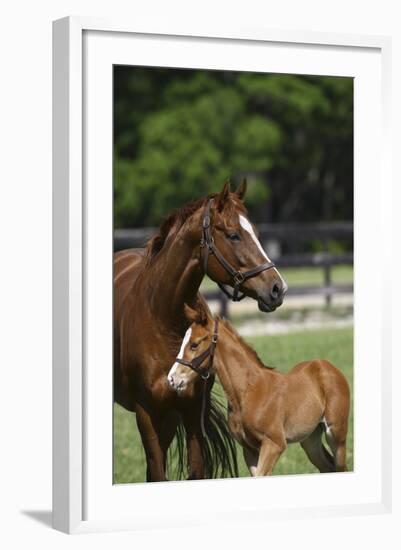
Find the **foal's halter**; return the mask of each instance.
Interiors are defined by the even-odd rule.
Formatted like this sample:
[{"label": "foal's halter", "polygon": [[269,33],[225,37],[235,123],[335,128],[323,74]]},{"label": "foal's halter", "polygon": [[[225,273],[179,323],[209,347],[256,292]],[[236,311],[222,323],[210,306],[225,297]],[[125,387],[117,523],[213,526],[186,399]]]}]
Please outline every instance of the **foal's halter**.
[{"label": "foal's halter", "polygon": [[210,199],[207,204],[204,215],[202,225],[203,235],[201,241],[201,248],[205,251],[203,256],[205,273],[207,273],[207,269],[209,254],[214,255],[219,262],[228,273],[229,273],[233,280],[233,286],[234,290],[232,294],[221,283],[217,283],[224,294],[234,301],[240,301],[246,296],[244,292],[239,296],[240,288],[242,283],[264,271],[275,267],[275,263],[268,261],[253,268],[247,271],[240,271],[235,269],[224,257],[217,248],[214,242],[214,239],[211,233],[211,218],[210,213],[213,199]]},{"label": "foal's halter", "polygon": [[[198,374],[205,380],[209,378],[213,365],[214,354],[218,339],[218,318],[215,319],[214,330],[210,346],[203,352],[199,355],[195,357],[192,361],[187,361],[177,357],[176,362],[188,367],[195,371]],[[201,368],[201,366],[208,357],[208,363],[206,368]]]}]

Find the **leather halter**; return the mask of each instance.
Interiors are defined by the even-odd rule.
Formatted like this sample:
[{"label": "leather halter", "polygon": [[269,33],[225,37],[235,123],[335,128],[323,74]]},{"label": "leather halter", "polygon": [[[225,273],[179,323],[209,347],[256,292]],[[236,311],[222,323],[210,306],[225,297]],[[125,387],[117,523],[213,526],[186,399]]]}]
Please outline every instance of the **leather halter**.
[{"label": "leather halter", "polygon": [[221,283],[217,283],[218,285],[225,295],[234,301],[240,301],[246,296],[245,292],[239,295],[240,287],[242,283],[264,271],[275,267],[275,263],[268,261],[253,268],[247,271],[240,271],[235,269],[224,257],[217,248],[214,242],[214,239],[211,233],[211,218],[210,213],[213,199],[210,199],[206,206],[202,225],[203,235],[201,241],[201,249],[205,249],[204,258],[204,270],[207,274],[207,269],[209,254],[214,255],[219,262],[228,273],[229,273],[233,280],[233,286],[234,290],[232,294]]},{"label": "leather halter", "polygon": [[[192,361],[186,361],[180,358],[176,357],[176,362],[177,362],[192,369],[198,374],[205,380],[209,378],[213,365],[214,354],[218,339],[218,320],[216,317],[214,325],[214,330],[210,346],[203,352],[199,355],[195,357]],[[209,359],[206,367],[201,369],[201,366],[207,358]]]}]

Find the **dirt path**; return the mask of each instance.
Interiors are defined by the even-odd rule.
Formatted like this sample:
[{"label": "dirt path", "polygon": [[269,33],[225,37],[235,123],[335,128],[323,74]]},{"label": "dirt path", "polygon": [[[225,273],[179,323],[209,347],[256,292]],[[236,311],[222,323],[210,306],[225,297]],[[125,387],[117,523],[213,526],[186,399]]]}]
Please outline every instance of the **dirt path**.
[{"label": "dirt path", "polygon": [[[324,296],[306,296],[288,297],[276,313],[260,315],[255,307],[255,301],[246,299],[239,303],[229,303],[230,316],[242,336],[255,336],[267,334],[283,334],[308,330],[333,330],[353,326],[353,317],[352,312],[353,298],[352,294],[337,294],[333,300],[333,310],[325,308]],[[209,303],[213,313],[219,313],[219,301]],[[338,315],[338,309],[342,309],[341,315]]]},{"label": "dirt path", "polygon": [[283,321],[272,321],[268,322],[254,321],[248,321],[240,325],[237,329],[240,334],[245,337],[266,335],[283,334],[306,331],[307,330],[332,330],[351,327],[353,326],[353,318],[341,319],[319,321],[317,320],[306,320],[301,322]]}]

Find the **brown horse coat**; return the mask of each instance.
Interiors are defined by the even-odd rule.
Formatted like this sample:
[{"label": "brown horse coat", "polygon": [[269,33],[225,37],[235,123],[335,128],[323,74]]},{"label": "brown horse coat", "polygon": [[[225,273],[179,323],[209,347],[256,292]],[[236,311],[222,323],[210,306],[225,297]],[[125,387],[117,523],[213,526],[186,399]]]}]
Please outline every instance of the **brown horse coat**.
[{"label": "brown horse coat", "polygon": [[[253,349],[246,344],[227,321],[220,320],[218,327],[218,339],[214,359],[214,366],[228,399],[229,406],[228,413],[230,431],[244,449],[244,456],[252,475],[269,475],[288,443],[300,443],[312,463],[322,472],[346,470],[346,441],[350,401],[349,386],[343,374],[328,361],[321,359],[299,363],[287,375],[265,367]],[[214,330],[214,322],[209,313],[199,308],[195,311],[188,307],[185,312],[191,324],[182,358],[190,363],[209,346]],[[187,366],[176,363],[167,376],[172,387],[184,392],[199,375]],[[326,450],[321,437],[324,430],[332,455]]]},{"label": "brown horse coat", "polygon": [[[225,473],[233,474],[233,445],[224,426],[224,417],[216,412],[210,399],[211,380],[207,388],[208,421],[208,441],[204,440],[200,426],[202,395],[201,384],[195,383],[185,396],[178,396],[166,382],[166,375],[178,351],[188,325],[184,312],[184,304],[188,303],[195,307],[204,302],[197,292],[205,273],[201,247],[203,212],[210,198],[206,197],[185,207],[168,218],[144,251],[130,250],[116,254],[114,269],[114,390],[115,400],[130,411],[135,411],[147,461],[147,480],[166,480],[166,461],[167,451],[181,418],[186,434],[190,478],[202,478],[205,474],[205,466],[209,461],[208,476],[220,466]],[[249,233],[240,226],[239,214],[246,217],[246,211],[241,200],[245,191],[243,184],[235,193],[230,193],[227,183],[221,192],[213,196],[213,206],[211,210],[211,229],[215,244],[227,260],[237,269],[243,267],[252,268],[266,260]],[[241,291],[272,308],[280,306],[286,287],[276,269],[270,269],[243,283]],[[231,278],[212,255],[207,262],[207,273],[216,283],[231,284]],[[239,237],[235,242],[230,238],[234,232]]]}]

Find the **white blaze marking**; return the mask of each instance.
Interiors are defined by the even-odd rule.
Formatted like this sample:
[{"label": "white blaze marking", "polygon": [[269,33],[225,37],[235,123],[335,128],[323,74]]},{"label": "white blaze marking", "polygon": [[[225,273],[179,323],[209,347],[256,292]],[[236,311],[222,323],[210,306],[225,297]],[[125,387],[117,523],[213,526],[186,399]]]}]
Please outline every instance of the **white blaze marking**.
[{"label": "white blaze marking", "polygon": [[[267,261],[271,261],[264,250],[254,231],[252,226],[246,217],[239,215],[240,225],[249,233],[256,244],[258,248]],[[287,291],[288,286],[281,275],[277,269],[274,269],[279,276],[283,284],[283,291]]]},{"label": "white blaze marking", "polygon": [[[177,357],[182,360],[184,354],[185,348],[187,344],[190,339],[192,333],[192,329],[193,328],[189,327],[186,332],[183,340],[181,346],[180,350]],[[169,372],[168,377],[169,378],[174,375],[175,371],[180,364],[176,362],[175,362]]]},{"label": "white blaze marking", "polygon": [[185,348],[191,336],[192,332],[192,328],[190,326],[187,330],[182,343],[178,356],[179,359],[182,359],[184,354]]},{"label": "white blaze marking", "polygon": [[239,215],[240,225],[249,233],[259,249],[262,254],[265,258],[266,260],[271,261],[268,257],[262,246],[255,233],[252,226],[245,216]]}]

